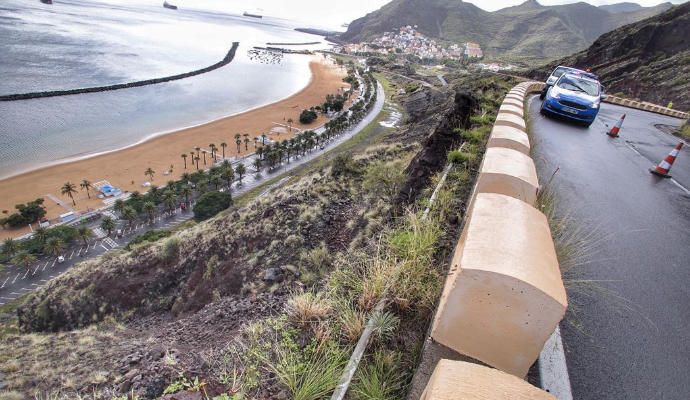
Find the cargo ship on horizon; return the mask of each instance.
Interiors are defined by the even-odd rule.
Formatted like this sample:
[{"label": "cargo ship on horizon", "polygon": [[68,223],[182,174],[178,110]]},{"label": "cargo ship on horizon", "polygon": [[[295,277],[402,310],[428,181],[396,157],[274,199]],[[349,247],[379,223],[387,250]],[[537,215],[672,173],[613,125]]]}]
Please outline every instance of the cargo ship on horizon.
[{"label": "cargo ship on horizon", "polygon": [[263,17],[262,15],[250,13],[245,11],[243,14],[243,16],[248,17],[262,19]]}]

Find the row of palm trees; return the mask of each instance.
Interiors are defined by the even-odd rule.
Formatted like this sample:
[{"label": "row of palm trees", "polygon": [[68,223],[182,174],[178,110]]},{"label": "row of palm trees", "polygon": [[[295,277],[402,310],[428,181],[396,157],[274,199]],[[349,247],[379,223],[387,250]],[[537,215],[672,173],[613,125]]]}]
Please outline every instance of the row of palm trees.
[{"label": "row of palm trees", "polygon": [[[38,243],[40,247],[40,252],[57,257],[63,254],[70,244],[69,242],[60,237],[50,235],[49,231],[45,228],[41,227],[35,230],[31,240]],[[31,246],[25,245],[10,238],[3,240],[2,252],[7,256],[11,258],[11,262],[16,265],[20,265],[28,268],[33,263],[37,260],[37,256],[29,250]],[[80,226],[75,233],[76,238],[81,239],[86,247],[88,240],[93,237],[93,231],[85,226]]]},{"label": "row of palm trees", "polygon": [[[76,202],[73,196],[78,193],[77,189],[77,185],[68,181],[62,185],[61,190],[61,195],[67,195],[72,201],[74,206],[76,206]],[[83,179],[79,186],[82,190],[86,191],[89,199],[90,199],[90,190],[93,189],[92,183],[88,179]]]}]

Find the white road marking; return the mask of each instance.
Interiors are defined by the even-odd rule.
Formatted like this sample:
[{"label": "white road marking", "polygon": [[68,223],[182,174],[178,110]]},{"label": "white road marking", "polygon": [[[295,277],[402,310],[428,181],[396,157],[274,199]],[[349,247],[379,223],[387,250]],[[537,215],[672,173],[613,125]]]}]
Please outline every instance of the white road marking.
[{"label": "white road marking", "polygon": [[539,368],[542,388],[560,400],[571,400],[573,399],[565,355],[560,332],[558,325],[555,330],[546,343],[539,357]]},{"label": "white road marking", "polygon": [[55,266],[55,262],[56,263],[58,258],[56,257],[51,266],[51,268]]},{"label": "white road marking", "polygon": [[0,297],[1,299],[10,300],[15,300],[16,298],[1,297]]},{"label": "white road marking", "polygon": [[69,259],[73,259],[71,258],[73,257],[76,250],[73,250],[70,256],[69,255]]},{"label": "white road marking", "polygon": [[17,276],[16,275],[12,282],[13,285],[19,276],[20,274],[20,273],[18,273]]},{"label": "white road marking", "polygon": [[30,268],[27,268],[26,272],[22,278],[23,279],[25,279],[28,274],[30,270]]},{"label": "white road marking", "polygon": [[27,288],[23,288],[19,290],[26,291],[31,291],[32,289]]},{"label": "white road marking", "polygon": [[36,274],[36,273],[40,267],[40,263],[39,265],[37,265],[36,269],[33,271],[32,276]]},{"label": "white road marking", "polygon": [[0,288],[4,288],[6,284],[10,277],[8,276],[6,280],[3,282],[2,286],[0,286]]},{"label": "white road marking", "polygon": [[671,179],[669,180],[677,186],[684,191],[685,191],[686,194],[690,194],[690,190],[689,190],[682,185],[674,179],[673,178],[669,178]]},{"label": "white road marking", "polygon": [[45,279],[41,279],[41,282],[47,282],[49,281]]},{"label": "white road marking", "polygon": [[78,255],[81,255],[83,248],[82,246],[79,250]]},{"label": "white road marking", "polygon": [[13,292],[9,293],[12,295],[21,295],[21,293]]},{"label": "white road marking", "polygon": [[40,286],[38,284],[32,283],[31,286]]},{"label": "white road marking", "polygon": [[105,248],[106,252],[109,250],[107,247],[102,244],[100,245],[104,250]]}]

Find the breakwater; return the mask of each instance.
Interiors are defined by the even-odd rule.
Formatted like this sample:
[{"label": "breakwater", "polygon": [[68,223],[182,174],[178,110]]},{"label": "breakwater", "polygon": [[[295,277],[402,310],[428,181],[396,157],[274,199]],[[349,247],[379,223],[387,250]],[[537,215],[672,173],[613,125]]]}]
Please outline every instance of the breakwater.
[{"label": "breakwater", "polygon": [[221,61],[206,67],[185,73],[164,77],[111,85],[103,86],[51,91],[32,92],[28,93],[4,95],[0,96],[0,101],[11,101],[60,96],[99,92],[116,90],[157,84],[182,79],[209,72],[229,64],[234,58],[240,42],[233,42],[232,46],[224,58]]}]

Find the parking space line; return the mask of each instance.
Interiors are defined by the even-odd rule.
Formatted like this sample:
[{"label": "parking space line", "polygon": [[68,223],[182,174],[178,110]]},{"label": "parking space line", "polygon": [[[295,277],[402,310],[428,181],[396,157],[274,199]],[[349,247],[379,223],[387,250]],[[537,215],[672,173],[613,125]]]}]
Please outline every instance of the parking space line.
[{"label": "parking space line", "polygon": [[45,279],[41,279],[41,282],[47,282],[49,281]]},{"label": "parking space line", "polygon": [[106,250],[106,253],[109,249],[101,243],[101,245],[100,246],[104,249]]},{"label": "parking space line", "polygon": [[79,250],[78,255],[81,255],[83,248],[82,246]]},{"label": "parking space line", "polygon": [[73,249],[71,255],[70,254],[69,259],[73,259],[71,258],[73,257],[76,250],[77,249]]},{"label": "parking space line", "polygon": [[31,291],[31,289],[27,288],[22,288],[19,290],[26,291]]},{"label": "parking space line", "polygon": [[0,297],[1,299],[10,300],[14,300],[17,298],[10,298],[4,297]]},{"label": "parking space line", "polygon": [[0,288],[4,288],[7,282],[10,278],[10,276],[8,276],[6,280],[3,282],[2,286],[0,286]]},{"label": "parking space line", "polygon": [[13,292],[9,293],[12,295],[21,295],[21,293]]},{"label": "parking space line", "polygon": [[37,284],[33,283],[30,285],[35,286],[40,286]]},{"label": "parking space line", "polygon": [[36,274],[36,273],[40,267],[40,263],[35,269],[32,274],[32,276]]},{"label": "parking space line", "polygon": [[12,282],[13,285],[19,276],[21,274],[19,273],[18,273],[15,277]]},{"label": "parking space line", "polygon": [[23,279],[25,279],[28,274],[30,270],[30,268],[27,268],[26,272],[22,278]]}]

